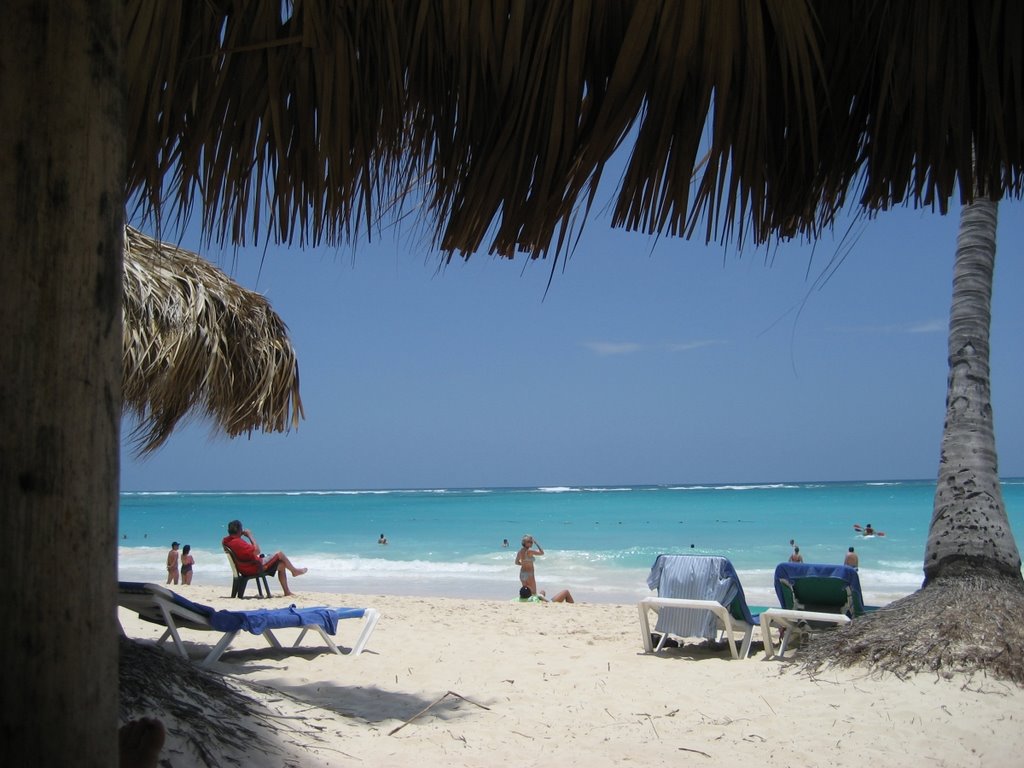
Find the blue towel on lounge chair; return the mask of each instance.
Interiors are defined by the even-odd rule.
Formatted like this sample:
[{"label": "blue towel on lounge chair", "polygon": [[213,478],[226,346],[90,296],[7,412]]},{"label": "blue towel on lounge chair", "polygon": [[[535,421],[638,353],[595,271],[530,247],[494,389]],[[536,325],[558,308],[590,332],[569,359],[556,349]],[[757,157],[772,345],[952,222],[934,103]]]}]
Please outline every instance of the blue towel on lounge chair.
[{"label": "blue towel on lounge chair", "polygon": [[[168,589],[166,593],[169,593],[175,604],[193,612],[208,618],[216,613],[216,609],[202,604],[196,603]],[[144,595],[151,593],[148,583],[136,582],[122,582],[118,582],[119,587],[119,591]]]},{"label": "blue towel on lounge chair", "polygon": [[278,649],[284,648],[273,632],[281,628],[302,629],[293,647],[297,647],[310,629],[318,634],[331,651],[341,656],[342,652],[330,636],[337,633],[341,619],[363,618],[362,629],[350,651],[351,656],[362,653],[380,617],[375,608],[330,608],[321,606],[300,608],[293,605],[288,608],[232,611],[222,611],[190,600],[158,584],[129,582],[119,582],[118,606],[136,612],[141,619],[164,626],[166,630],[157,642],[158,646],[171,637],[181,658],[188,659],[190,655],[179,634],[182,629],[217,632],[222,636],[202,662],[202,666],[209,666],[217,661],[240,631],[262,636],[272,646]]},{"label": "blue towel on lounge chair", "polygon": [[[336,634],[338,621],[349,618],[362,618],[366,609],[358,608],[338,608],[316,607],[298,608],[294,605],[286,608],[246,610],[219,610],[192,601],[172,591],[172,598],[175,604],[205,617],[212,628],[222,632],[234,632],[242,629],[254,634],[261,634],[268,629],[310,626],[319,626],[332,635]],[[123,591],[146,593],[148,589],[146,584],[131,582],[119,582],[119,588]]]},{"label": "blue towel on lounge chair", "polygon": [[784,562],[777,565],[774,577],[774,587],[781,607],[786,605],[783,587],[780,580],[784,579],[791,584],[798,579],[806,577],[820,577],[841,579],[849,586],[854,596],[855,604],[864,605],[858,571],[851,567],[844,565]]},{"label": "blue towel on lounge chair", "polygon": [[225,632],[231,632],[243,629],[254,634],[261,634],[268,629],[311,626],[319,626],[329,634],[335,635],[339,620],[350,618],[361,618],[366,610],[361,608],[345,608],[333,609],[325,607],[315,607],[299,608],[294,605],[286,608],[239,611],[222,610],[214,612],[209,618],[212,628]]}]

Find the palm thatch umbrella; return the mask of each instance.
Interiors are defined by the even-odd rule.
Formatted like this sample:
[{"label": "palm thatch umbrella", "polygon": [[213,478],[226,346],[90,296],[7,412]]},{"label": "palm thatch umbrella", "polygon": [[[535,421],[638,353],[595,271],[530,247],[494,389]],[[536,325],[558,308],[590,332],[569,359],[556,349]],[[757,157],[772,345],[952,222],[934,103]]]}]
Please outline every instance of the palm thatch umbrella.
[{"label": "palm thatch umbrella", "polygon": [[123,322],[123,396],[125,409],[136,414],[138,421],[134,436],[142,454],[161,447],[180,420],[192,414],[203,414],[231,437],[256,430],[281,432],[297,427],[302,414],[297,359],[284,323],[263,296],[246,289],[197,254],[149,237],[130,226],[125,231]]},{"label": "palm thatch umbrella", "polygon": [[[1010,0],[583,0],[564,2],[416,0],[306,0],[291,2],[132,0],[67,0],[58,14],[40,13],[37,0],[10,0],[0,32],[0,142],[12,159],[0,164],[1,217],[0,342],[0,507],[6,513],[10,579],[0,580],[0,600],[14,616],[36,617],[0,632],[0,658],[11,660],[0,724],[15,752],[33,754],[39,764],[114,764],[116,645],[112,626],[117,490],[123,201],[137,194],[152,210],[199,211],[206,234],[239,245],[263,237],[289,242],[341,241],[414,205],[448,258],[488,250],[503,255],[557,256],[570,248],[611,155],[631,141],[612,212],[615,226],[726,241],[816,235],[849,199],[871,211],[902,203],[946,209],[952,199],[1021,197],[1024,173],[1024,4]],[[977,525],[950,532],[971,546],[950,548],[953,566],[988,565],[1010,578],[1013,546],[992,557]],[[56,615],[92,645],[64,643],[48,623]],[[81,562],[110,563],[95,579],[81,579]],[[970,481],[952,484],[953,497],[974,498]],[[65,557],[53,558],[54,541],[63,542]]]}]

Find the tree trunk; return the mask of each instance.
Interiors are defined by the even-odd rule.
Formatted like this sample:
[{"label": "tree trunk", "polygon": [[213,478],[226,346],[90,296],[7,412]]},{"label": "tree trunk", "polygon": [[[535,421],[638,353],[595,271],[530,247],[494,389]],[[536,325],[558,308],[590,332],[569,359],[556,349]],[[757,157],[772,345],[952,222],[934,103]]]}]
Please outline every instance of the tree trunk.
[{"label": "tree trunk", "polygon": [[942,577],[985,572],[1001,573],[1021,581],[1020,556],[1009,525],[999,481],[990,393],[989,344],[991,298],[996,242],[997,203],[982,199],[962,208],[955,263],[949,338],[949,371],[946,414],[934,508],[925,555],[925,584]]},{"label": "tree trunk", "polygon": [[3,516],[4,572],[0,587],[4,617],[0,640],[2,717],[0,735],[6,760],[41,766],[110,766],[118,764],[117,641],[115,603],[118,466],[121,370],[121,270],[124,206],[123,100],[121,82],[121,0],[72,0],[58,4],[27,0],[8,0],[0,33],[0,324],[0,505]]}]

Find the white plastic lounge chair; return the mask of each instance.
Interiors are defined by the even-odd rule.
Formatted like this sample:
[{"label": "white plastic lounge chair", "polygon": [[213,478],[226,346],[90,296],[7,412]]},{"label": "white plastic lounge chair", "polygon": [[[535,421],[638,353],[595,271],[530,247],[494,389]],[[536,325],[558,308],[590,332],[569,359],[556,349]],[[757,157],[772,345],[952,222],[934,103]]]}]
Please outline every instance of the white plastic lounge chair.
[{"label": "white plastic lounge chair", "polygon": [[265,609],[246,611],[221,611],[193,602],[162,586],[149,583],[119,582],[118,606],[136,612],[142,619],[167,627],[156,644],[161,645],[170,637],[180,655],[187,660],[189,656],[178,632],[183,629],[222,633],[222,637],[199,665],[205,668],[215,663],[242,629],[262,635],[273,648],[284,648],[272,630],[291,627],[302,629],[292,647],[298,647],[308,631],[313,630],[318,633],[330,650],[341,656],[342,652],[331,636],[335,633],[340,619],[364,618],[363,628],[349,655],[358,655],[363,651],[379,619],[379,612],[372,608],[328,608],[324,607]]},{"label": "white plastic lounge chair", "polygon": [[[792,639],[827,624],[842,625],[851,622],[850,618],[844,614],[817,612],[777,608],[771,608],[760,614],[761,629],[766,657],[770,659],[777,655],[779,659],[783,658]],[[772,634],[773,626],[783,630],[781,642],[777,654],[773,643]]]},{"label": "white plastic lounge chair", "polygon": [[[813,631],[843,625],[865,612],[857,569],[842,565],[803,563],[780,563],[776,568],[774,581],[776,593],[782,607],[769,609],[761,614],[761,626],[766,658],[777,656],[781,659],[792,641]],[[784,630],[777,655],[772,635],[773,626]]]},{"label": "white plastic lounge chair", "polygon": [[[749,655],[754,627],[760,620],[750,612],[736,571],[726,557],[683,555],[659,555],[648,578],[648,587],[658,590],[658,596],[641,599],[638,605],[641,632],[645,653],[661,651],[670,634],[677,637],[702,637],[713,641],[719,632],[728,645],[733,659],[745,658]],[[653,609],[658,615],[655,631],[663,634],[656,648],[653,643],[648,615]],[[739,632],[743,635],[741,642],[733,637]]]}]

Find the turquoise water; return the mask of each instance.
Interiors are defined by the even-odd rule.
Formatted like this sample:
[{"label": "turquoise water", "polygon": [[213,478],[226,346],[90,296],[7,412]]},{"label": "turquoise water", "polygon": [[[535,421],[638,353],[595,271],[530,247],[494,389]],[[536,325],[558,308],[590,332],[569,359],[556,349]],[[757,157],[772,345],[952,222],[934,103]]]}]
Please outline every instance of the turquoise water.
[{"label": "turquoise water", "polygon": [[[568,587],[580,600],[629,603],[649,593],[645,581],[654,558],[665,551],[728,555],[738,570],[751,604],[773,604],[772,574],[776,563],[789,558],[789,539],[795,539],[807,562],[841,562],[849,545],[860,554],[862,584],[869,602],[880,604],[918,589],[934,491],[934,481],[894,482],[799,483],[693,486],[594,487],[213,493],[187,492],[123,494],[121,498],[119,570],[122,579],[164,581],[164,556],[172,540],[191,544],[196,560],[194,583],[229,584],[228,566],[219,544],[228,521],[238,517],[252,530],[266,553],[283,549],[297,565],[311,568],[292,588],[345,593],[510,598],[518,589],[518,569],[512,562],[522,534],[532,533],[547,552],[537,563],[538,585],[549,592]],[[1012,529],[1018,537],[1024,529],[1024,480],[1008,479],[1002,485]],[[856,534],[852,525],[870,523],[885,535],[867,539]],[[390,540],[386,547],[377,544],[381,532]]]}]

